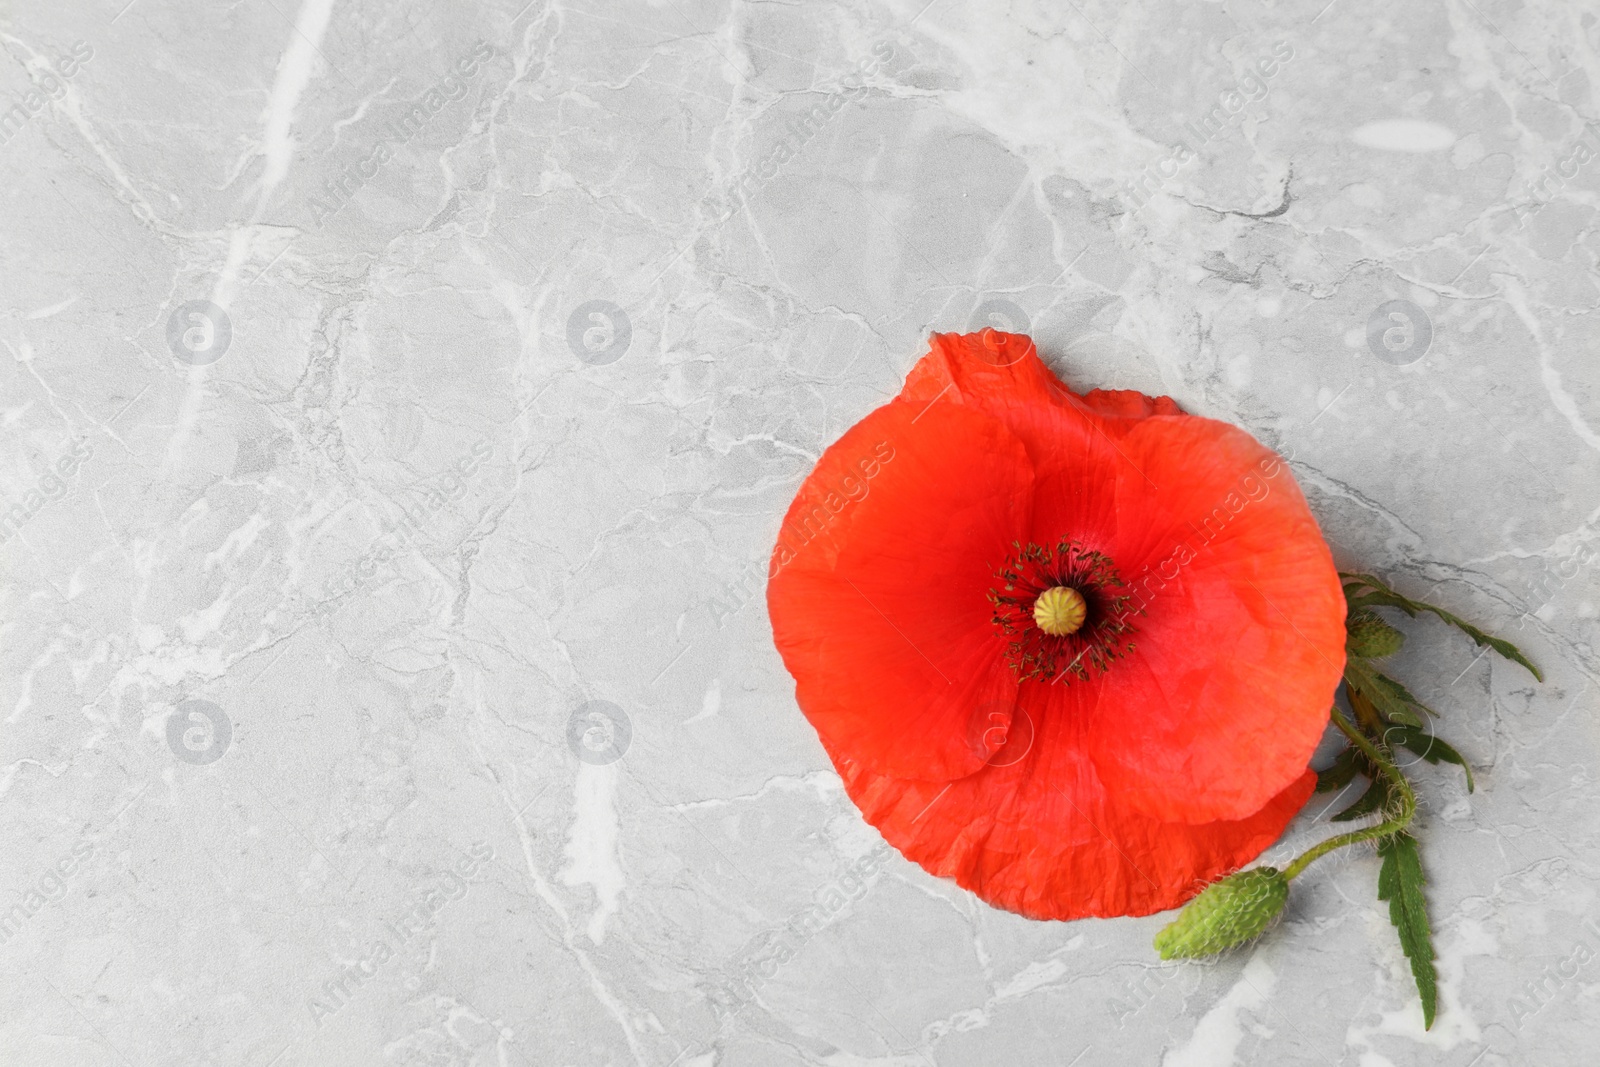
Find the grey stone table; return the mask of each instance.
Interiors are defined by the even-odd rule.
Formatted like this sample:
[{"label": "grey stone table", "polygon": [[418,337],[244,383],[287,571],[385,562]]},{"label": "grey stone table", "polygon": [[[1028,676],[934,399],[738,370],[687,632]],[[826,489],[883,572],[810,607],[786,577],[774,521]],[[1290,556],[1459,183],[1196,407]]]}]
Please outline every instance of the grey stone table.
[{"label": "grey stone table", "polygon": [[[1590,5],[1543,0],[1147,2],[443,2],[75,0],[12,5],[1,22],[3,623],[0,627],[0,1061],[8,1065],[881,1065],[1572,1064],[1590,1061],[1600,1011],[1595,522],[1600,515],[1599,129],[1600,23]],[[1248,428],[1290,458],[1342,566],[1367,568],[1513,637],[1547,670],[1545,685],[1424,620],[1397,665],[1478,769],[1471,797],[1453,768],[1417,767],[1442,990],[1438,1023],[1427,1033],[1367,852],[1312,868],[1281,926],[1256,946],[1209,966],[1159,967],[1149,944],[1163,918],[1039,924],[997,911],[889,852],[844,796],[771,644],[763,570],[783,509],[822,448],[896,389],[931,330],[1026,329],[1069,383],[1142,389]],[[1318,799],[1266,856],[1278,860],[1329,831]]]}]

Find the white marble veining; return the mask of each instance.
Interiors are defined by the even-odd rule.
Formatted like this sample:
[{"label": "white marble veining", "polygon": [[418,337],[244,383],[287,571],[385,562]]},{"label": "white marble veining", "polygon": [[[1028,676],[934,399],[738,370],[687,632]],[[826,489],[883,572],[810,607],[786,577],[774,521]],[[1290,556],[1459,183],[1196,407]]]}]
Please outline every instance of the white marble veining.
[{"label": "white marble veining", "polygon": [[[1473,1066],[1588,1063],[1600,1012],[1600,627],[1600,286],[1600,16],[1580,2],[866,0],[583,2],[69,0],[0,10],[0,171],[4,171],[0,386],[0,722],[0,1062],[10,1065],[1154,1065]],[[1041,924],[998,912],[888,852],[843,795],[770,642],[762,570],[784,506],[823,447],[895,390],[932,329],[1025,328],[1074,385],[1138,388],[1245,426],[1289,456],[1338,556],[1514,637],[1548,671],[1545,685],[1424,620],[1397,664],[1479,771],[1474,795],[1450,769],[1417,768],[1442,988],[1439,1022],[1427,1034],[1367,853],[1327,859],[1299,882],[1286,920],[1257,947],[1211,965],[1159,965],[1149,943],[1162,918]],[[1318,800],[1267,855],[1278,859],[1329,832]]]}]

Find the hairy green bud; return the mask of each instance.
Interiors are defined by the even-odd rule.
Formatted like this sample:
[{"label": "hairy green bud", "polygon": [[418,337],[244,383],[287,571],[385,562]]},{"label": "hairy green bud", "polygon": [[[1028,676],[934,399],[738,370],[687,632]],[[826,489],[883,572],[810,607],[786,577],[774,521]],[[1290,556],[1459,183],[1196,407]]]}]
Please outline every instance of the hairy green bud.
[{"label": "hairy green bud", "polygon": [[1393,654],[1399,650],[1405,641],[1405,635],[1370,610],[1359,609],[1347,618],[1347,650],[1350,654],[1366,658],[1382,658]]},{"label": "hairy green bud", "polygon": [[1284,909],[1288,894],[1288,881],[1277,868],[1266,866],[1237,872],[1210,885],[1184,908],[1176,919],[1157,934],[1153,944],[1163,960],[1209,956],[1241,944],[1261,934]]}]

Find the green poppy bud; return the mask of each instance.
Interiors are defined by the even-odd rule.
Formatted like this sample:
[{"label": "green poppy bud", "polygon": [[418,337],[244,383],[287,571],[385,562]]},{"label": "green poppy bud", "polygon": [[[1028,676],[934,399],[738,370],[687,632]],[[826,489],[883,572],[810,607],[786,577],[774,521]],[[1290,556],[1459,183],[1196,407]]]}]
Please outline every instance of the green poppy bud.
[{"label": "green poppy bud", "polygon": [[1405,635],[1373,612],[1365,609],[1360,609],[1350,615],[1347,621],[1347,650],[1350,654],[1366,658],[1382,658],[1393,654],[1399,650],[1405,641]]},{"label": "green poppy bud", "polygon": [[1205,957],[1231,948],[1260,935],[1284,909],[1288,895],[1288,881],[1278,869],[1267,866],[1237,872],[1210,885],[1181,911],[1178,918],[1157,934],[1154,944],[1162,959]]}]

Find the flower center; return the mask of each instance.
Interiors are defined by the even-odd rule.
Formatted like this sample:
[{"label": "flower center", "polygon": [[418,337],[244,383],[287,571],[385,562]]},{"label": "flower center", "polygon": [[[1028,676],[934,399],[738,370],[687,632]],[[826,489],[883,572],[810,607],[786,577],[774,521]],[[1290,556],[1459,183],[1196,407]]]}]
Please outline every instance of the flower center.
[{"label": "flower center", "polygon": [[1078,591],[1070,587],[1056,586],[1046,590],[1038,596],[1034,603],[1032,612],[1035,623],[1048,635],[1060,637],[1075,633],[1081,628],[1087,613],[1087,603]]},{"label": "flower center", "polygon": [[1014,542],[1013,551],[994,573],[1001,583],[987,595],[994,608],[992,621],[1007,640],[1006,661],[1021,681],[1038,678],[1054,682],[1066,680],[1069,674],[1083,680],[1108,669],[1110,662],[1133,649],[1131,616],[1143,612],[1129,610],[1133,597],[1119,592],[1125,586],[1111,558],[1064,538],[1053,548]]}]

